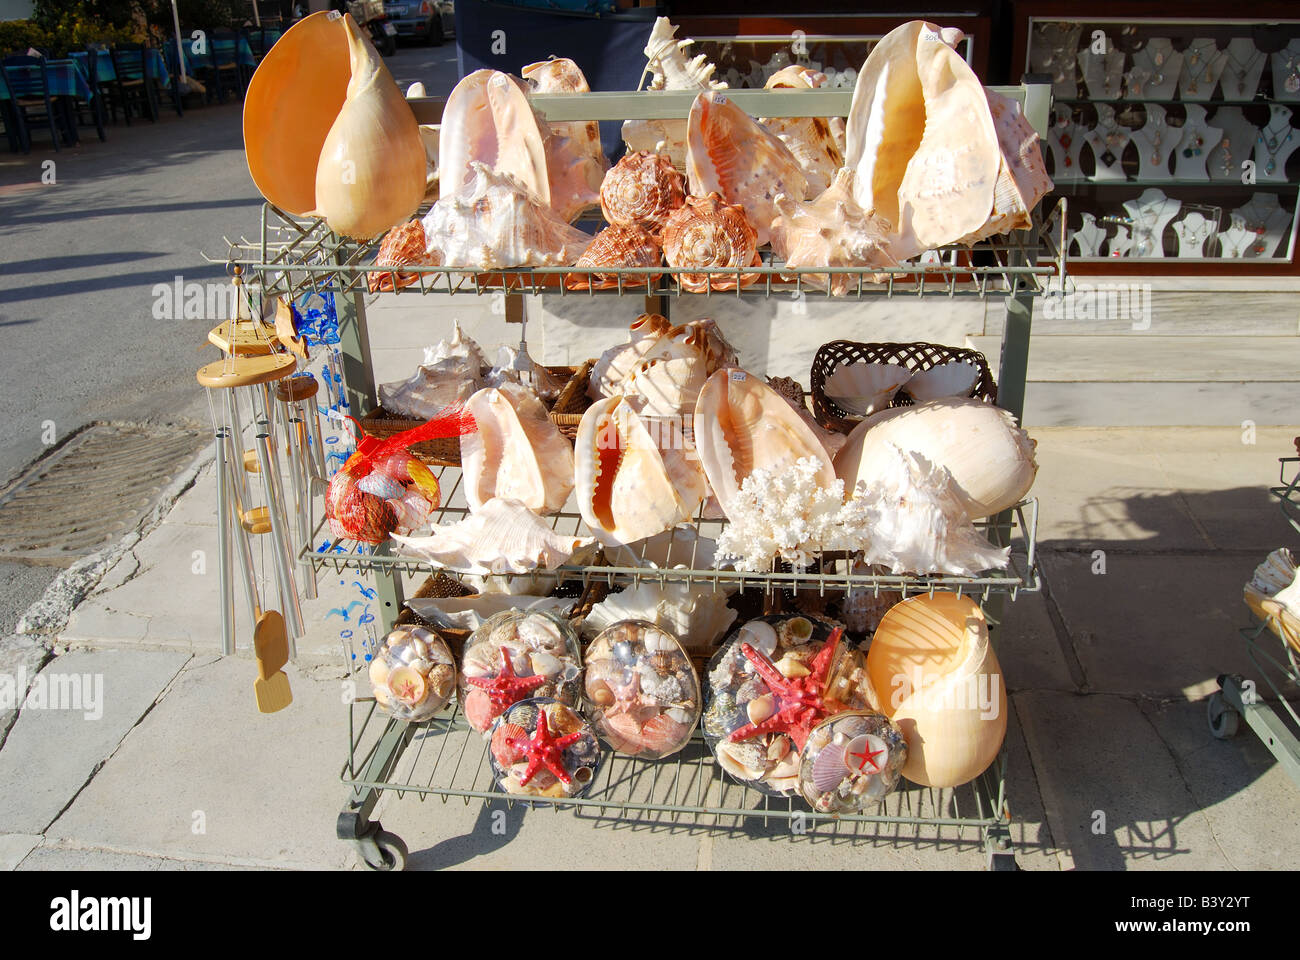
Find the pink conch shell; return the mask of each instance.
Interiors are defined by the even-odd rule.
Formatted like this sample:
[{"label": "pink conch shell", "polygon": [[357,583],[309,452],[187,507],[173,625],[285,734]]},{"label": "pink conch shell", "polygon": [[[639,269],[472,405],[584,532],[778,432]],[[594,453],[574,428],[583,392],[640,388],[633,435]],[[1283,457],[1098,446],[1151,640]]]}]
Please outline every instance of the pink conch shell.
[{"label": "pink conch shell", "polygon": [[1036,133],[1025,117],[1019,103],[986,88],[985,92],[998,136],[1001,158],[991,212],[987,221],[980,229],[959,240],[965,244],[971,244],[981,239],[1031,226],[1031,213],[1045,194],[1051,191],[1053,184],[1046,172]]},{"label": "pink conch shell", "polygon": [[438,161],[440,198],[446,199],[457,194],[463,186],[475,180],[473,163],[480,162],[499,173],[509,175],[544,204],[551,203],[545,148],[545,137],[520,81],[504,73],[485,69],[473,72],[460,81],[452,91],[443,112]]},{"label": "pink conch shell", "polygon": [[571,446],[548,416],[545,407],[530,389],[507,381],[499,387],[480,390],[468,399],[466,409],[474,418],[479,430],[461,437],[461,450],[466,500],[471,510],[477,512],[485,502],[497,497],[517,500],[536,513],[556,513],[562,508],[573,488],[574,460]]},{"label": "pink conch shell", "polygon": [[980,80],[953,48],[963,37],[960,30],[913,20],[888,33],[872,51],[858,77],[847,125],[845,165],[856,171],[855,196],[860,206],[893,224],[892,252],[899,261],[962,238],[984,226],[992,206],[1001,157],[996,132]]},{"label": "pink conch shell", "polygon": [[406,266],[438,266],[438,256],[429,254],[423,225],[418,218],[390,229],[383,239],[376,257],[375,266],[391,269],[381,272],[372,272],[367,275],[368,289],[372,292],[384,291],[389,292],[414,284],[419,280],[419,274],[411,272],[402,272],[400,268]]},{"label": "pink conch shell", "polygon": [[[836,172],[844,164],[844,119],[836,117],[801,117],[797,118],[764,118],[759,121],[780,139],[795,158],[807,179],[809,196],[816,197],[828,188]],[[826,75],[795,64],[784,68],[771,75],[765,85],[767,89],[813,89],[826,85]]]},{"label": "pink conch shell", "polygon": [[600,202],[603,215],[610,224],[638,226],[656,235],[660,234],[669,215],[685,203],[685,179],[665,155],[643,152],[633,152],[624,156],[605,177],[600,190]]},{"label": "pink conch shell", "polygon": [[[663,239],[665,258],[672,267],[693,268],[756,266],[760,264],[755,231],[740,205],[728,204],[715,192],[705,197],[689,197],[683,206],[671,214],[664,228]],[[689,292],[721,291],[752,284],[759,278],[755,273],[737,276],[682,273],[678,276],[681,286]]]},{"label": "pink conch shell", "polygon": [[[573,60],[566,58],[553,58],[525,66],[521,72],[533,92],[542,93],[589,93],[590,88],[584,74]],[[590,158],[603,172],[608,165],[601,143],[599,125],[596,121],[550,122],[551,131],[569,139],[580,154]]]},{"label": "pink conch shell", "polygon": [[486,164],[475,161],[472,166],[476,176],[457,193],[439,199],[422,221],[431,253],[438,256],[442,266],[493,269],[521,266],[569,265],[574,262],[589,242],[589,235],[564,222],[512,177],[494,172]]},{"label": "pink conch shell", "polygon": [[744,480],[757,468],[777,470],[805,456],[819,462],[819,481],[828,488],[835,482],[835,471],[821,442],[785,399],[758,377],[734,367],[717,371],[708,380],[698,399],[694,417],[694,437],[701,463],[710,485],[724,511],[729,513]]},{"label": "pink conch shell", "polygon": [[[600,541],[608,546],[627,543],[656,535],[692,517],[704,498],[704,477],[696,461],[689,459],[680,442],[659,443],[656,438],[662,424],[642,418],[623,396],[614,396],[594,403],[583,415],[575,443],[576,465],[576,493],[582,518]],[[672,430],[672,440],[680,439],[678,431]]]},{"label": "pink conch shell", "polygon": [[688,121],[687,177],[692,194],[701,196],[715,192],[729,203],[740,205],[756,229],[758,246],[769,240],[769,227],[777,212],[773,201],[776,195],[783,193],[801,200],[807,196],[807,181],[797,159],[775,134],[759,123],[721,94],[706,91],[695,98]]},{"label": "pink conch shell", "polygon": [[[606,228],[596,235],[576,263],[575,267],[656,267],[662,263],[662,250],[654,236],[639,227],[633,226],[614,225]],[[617,274],[591,273],[575,273],[566,276],[566,287],[571,290],[608,289],[620,285]],[[644,286],[658,279],[662,273],[624,275],[621,282],[624,287]]]},{"label": "pink conch shell", "polygon": [[[783,195],[776,197],[776,204],[781,214],[772,224],[772,250],[792,268],[825,267],[897,267],[898,263],[889,251],[889,223],[864,212],[853,198],[852,183],[855,175],[851,169],[844,168],[838,171],[830,188],[811,203],[801,203]],[[843,296],[858,280],[850,274],[803,274],[802,282],[818,289],[826,289],[829,284],[832,295]],[[885,276],[877,275],[870,278],[877,283]]]},{"label": "pink conch shell", "polygon": [[631,339],[629,343],[607,350],[593,366],[587,392],[593,399],[638,392],[631,384],[634,377],[649,363],[682,359],[703,361],[707,376],[721,367],[735,364],[735,351],[721,335],[715,322],[706,318],[675,327],[661,315],[643,314],[630,325]]}]

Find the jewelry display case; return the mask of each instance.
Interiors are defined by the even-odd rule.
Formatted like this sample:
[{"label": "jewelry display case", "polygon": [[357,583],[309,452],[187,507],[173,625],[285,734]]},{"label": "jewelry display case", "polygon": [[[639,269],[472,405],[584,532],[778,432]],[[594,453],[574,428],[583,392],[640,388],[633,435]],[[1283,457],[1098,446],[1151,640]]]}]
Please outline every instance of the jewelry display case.
[{"label": "jewelry display case", "polygon": [[1099,16],[1084,18],[1053,15],[1059,4],[1020,4],[1014,57],[1027,73],[1051,76],[1055,103],[1043,152],[1058,195],[1068,197],[1070,258],[1132,271],[1138,260],[1143,272],[1229,272],[1247,265],[1252,271],[1293,273],[1300,166],[1300,20],[1124,17],[1118,4],[1099,4]]}]

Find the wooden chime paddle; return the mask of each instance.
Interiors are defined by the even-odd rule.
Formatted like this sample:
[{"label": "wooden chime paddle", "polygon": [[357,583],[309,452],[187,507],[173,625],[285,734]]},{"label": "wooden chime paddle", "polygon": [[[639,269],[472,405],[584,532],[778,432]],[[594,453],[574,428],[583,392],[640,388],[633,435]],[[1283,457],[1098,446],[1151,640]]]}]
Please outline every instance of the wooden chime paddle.
[{"label": "wooden chime paddle", "polygon": [[288,661],[288,641],[284,619],[278,611],[268,610],[259,617],[254,632],[254,644],[258,665],[259,675],[254,684],[255,697],[259,711],[265,713],[274,713],[292,704],[292,696],[287,676],[282,669]]}]

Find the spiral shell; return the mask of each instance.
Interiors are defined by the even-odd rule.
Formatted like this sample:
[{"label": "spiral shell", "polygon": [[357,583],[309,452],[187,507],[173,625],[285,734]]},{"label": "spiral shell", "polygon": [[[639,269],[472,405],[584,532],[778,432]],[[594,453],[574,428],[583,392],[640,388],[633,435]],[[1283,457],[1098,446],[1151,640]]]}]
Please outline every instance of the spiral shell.
[{"label": "spiral shell", "polygon": [[685,178],[673,166],[668,156],[646,152],[631,152],[622,158],[605,176],[600,191],[602,213],[608,222],[615,225],[637,226],[658,236],[670,214],[685,203]]},{"label": "spiral shell", "polygon": [[[653,235],[640,227],[617,224],[606,228],[596,235],[576,263],[576,267],[653,267],[662,264],[662,253],[660,245]],[[619,285],[617,274],[591,273],[567,274],[566,287],[571,290],[606,289]],[[659,279],[661,274],[632,274],[623,277],[623,286],[644,286]]]},{"label": "spiral shell", "polygon": [[[438,257],[427,252],[427,240],[422,222],[417,218],[390,229],[382,240],[375,262],[375,267],[398,268],[410,265],[421,266],[438,266],[440,261]],[[368,273],[367,284],[370,292],[393,292],[417,282],[420,276],[416,273],[406,273],[394,269],[389,271]]]},{"label": "spiral shell", "polygon": [[[671,214],[664,228],[663,239],[665,257],[671,266],[682,268],[756,266],[760,263],[756,245],[756,232],[746,217],[742,207],[726,203],[716,192],[710,192],[707,197],[689,197],[683,206]],[[687,273],[679,276],[682,287],[690,292],[704,292],[708,290],[728,290],[754,283],[759,278],[754,273],[738,277]]]}]

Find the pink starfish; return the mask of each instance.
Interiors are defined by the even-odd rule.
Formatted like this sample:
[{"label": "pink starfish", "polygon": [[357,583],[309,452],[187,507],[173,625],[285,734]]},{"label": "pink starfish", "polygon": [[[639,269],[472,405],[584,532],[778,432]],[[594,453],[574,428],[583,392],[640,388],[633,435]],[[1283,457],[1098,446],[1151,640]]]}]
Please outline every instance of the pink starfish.
[{"label": "pink starfish", "polygon": [[584,735],[581,730],[557,739],[550,734],[545,711],[539,708],[536,728],[532,738],[512,737],[507,740],[509,746],[526,754],[529,759],[525,773],[520,779],[520,786],[526,786],[543,764],[566,786],[571,783],[571,778],[562,762],[562,751]]},{"label": "pink starfish", "polygon": [[540,675],[525,677],[519,677],[514,673],[508,652],[505,647],[501,647],[503,665],[501,670],[494,678],[482,678],[466,677],[467,682],[486,691],[491,701],[494,716],[501,714],[510,706],[527,697],[530,692],[545,682],[546,678]]},{"label": "pink starfish", "polygon": [[843,632],[842,628],[836,628],[811,663],[809,675],[797,678],[787,678],[778,671],[769,659],[748,643],[742,643],[741,651],[764,679],[779,705],[774,714],[757,724],[751,723],[741,726],[731,733],[729,740],[736,742],[773,732],[788,733],[798,749],[802,750],[814,726],[824,718],[842,709],[842,705],[831,699],[825,698],[826,680]]}]

